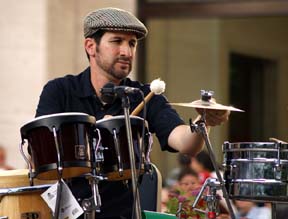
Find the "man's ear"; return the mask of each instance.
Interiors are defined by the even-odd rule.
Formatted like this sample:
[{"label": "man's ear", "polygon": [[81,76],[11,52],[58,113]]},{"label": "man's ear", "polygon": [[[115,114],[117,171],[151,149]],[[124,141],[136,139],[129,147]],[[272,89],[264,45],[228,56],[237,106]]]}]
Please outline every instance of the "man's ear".
[{"label": "man's ear", "polygon": [[93,57],[95,56],[96,48],[96,43],[94,39],[90,38],[86,38],[84,42],[84,46],[86,51],[88,54],[88,55]]}]

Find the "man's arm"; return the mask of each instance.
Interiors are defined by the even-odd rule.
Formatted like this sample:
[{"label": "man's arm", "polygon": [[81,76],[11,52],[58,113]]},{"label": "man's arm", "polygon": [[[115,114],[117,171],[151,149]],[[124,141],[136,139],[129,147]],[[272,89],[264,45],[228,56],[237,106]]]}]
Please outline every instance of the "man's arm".
[{"label": "man's arm", "polygon": [[[168,143],[173,149],[177,150],[181,153],[189,154],[193,156],[200,152],[203,148],[204,142],[204,140],[201,134],[199,133],[192,132],[189,125],[180,125],[173,129],[168,138]],[[211,110],[207,110],[206,113],[206,126],[209,131],[210,126],[220,125],[222,123],[228,120],[230,112],[230,111]],[[196,121],[200,119],[199,115],[196,120]]]}]

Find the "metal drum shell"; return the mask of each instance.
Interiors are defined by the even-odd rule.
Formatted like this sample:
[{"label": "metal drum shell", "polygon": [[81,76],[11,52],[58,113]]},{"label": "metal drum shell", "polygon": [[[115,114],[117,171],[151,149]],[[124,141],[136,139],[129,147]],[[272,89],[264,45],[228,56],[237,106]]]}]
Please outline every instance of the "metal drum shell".
[{"label": "metal drum shell", "polygon": [[238,199],[260,201],[269,201],[288,202],[288,187],[287,183],[288,179],[288,145],[286,144],[271,142],[244,142],[232,143],[226,142],[223,144],[224,162],[223,160],[225,186],[226,186],[228,193],[231,198]]}]

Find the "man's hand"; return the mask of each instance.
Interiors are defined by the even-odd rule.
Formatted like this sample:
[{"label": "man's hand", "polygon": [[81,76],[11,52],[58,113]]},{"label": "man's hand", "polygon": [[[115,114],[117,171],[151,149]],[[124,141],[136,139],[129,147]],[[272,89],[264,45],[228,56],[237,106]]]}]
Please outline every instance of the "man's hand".
[{"label": "man's hand", "polygon": [[[206,109],[206,118],[205,116],[206,121],[206,125],[209,126],[213,126],[220,125],[225,122],[228,121],[230,113],[230,111],[226,110],[216,110]],[[203,115],[203,109],[196,108],[196,110],[199,114]]]}]

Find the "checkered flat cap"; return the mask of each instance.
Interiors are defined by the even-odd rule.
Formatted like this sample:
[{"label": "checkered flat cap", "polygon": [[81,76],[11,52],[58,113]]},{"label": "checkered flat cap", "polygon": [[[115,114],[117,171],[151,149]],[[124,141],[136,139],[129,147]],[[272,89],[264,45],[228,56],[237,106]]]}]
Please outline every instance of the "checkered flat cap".
[{"label": "checkered flat cap", "polygon": [[121,9],[115,8],[102,8],[89,13],[84,20],[84,38],[90,37],[94,34],[99,30],[118,31],[124,31],[131,32],[135,33],[138,39],[144,38],[148,33],[147,29],[143,23],[137,19],[134,15],[127,11]]}]

